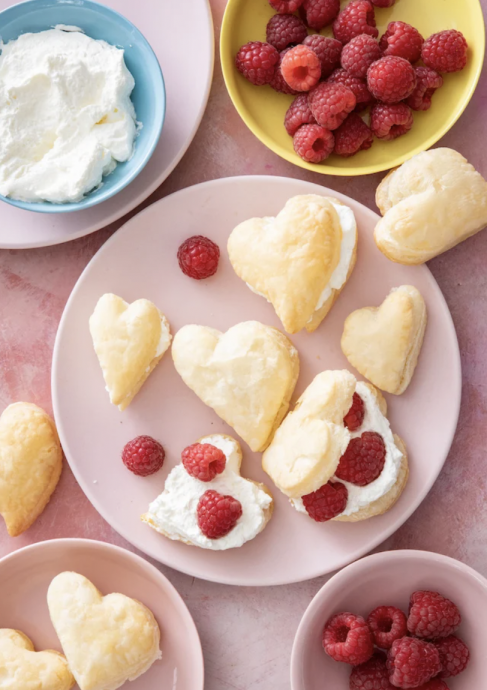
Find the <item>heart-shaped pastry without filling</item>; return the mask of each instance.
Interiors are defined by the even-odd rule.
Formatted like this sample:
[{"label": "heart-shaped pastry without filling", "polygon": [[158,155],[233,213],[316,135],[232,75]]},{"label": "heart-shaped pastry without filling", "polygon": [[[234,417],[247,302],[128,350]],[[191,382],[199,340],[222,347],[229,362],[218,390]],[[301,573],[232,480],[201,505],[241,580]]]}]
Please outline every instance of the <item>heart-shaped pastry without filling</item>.
[{"label": "heart-shaped pastry without filling", "polygon": [[387,392],[398,395],[403,393],[409,385],[415,369],[423,341],[427,319],[425,302],[419,292],[414,286],[401,286],[392,290],[380,307],[368,307],[357,310],[348,316],[345,322],[341,343],[342,350],[351,364],[377,387]]},{"label": "heart-shaped pastry without filling", "polygon": [[295,333],[305,328],[310,332],[315,330],[327,314],[352,272],[356,258],[357,229],[353,211],[336,200],[316,195],[301,195],[289,199],[285,206],[275,218],[253,218],[242,223],[233,230],[228,241],[228,253],[235,272],[255,292],[266,298],[273,306],[287,333]]},{"label": "heart-shaped pastry without filling", "polygon": [[297,351],[287,337],[277,330],[255,321],[236,324],[225,333],[204,326],[186,325],[175,335],[172,350],[172,355],[176,369],[188,387],[192,389],[201,400],[210,407],[246,441],[252,450],[259,451],[266,447],[286,413],[299,375],[299,359]]},{"label": "heart-shaped pastry without filling", "polygon": [[47,600],[51,619],[72,672],[81,690],[115,690],[128,680],[133,680],[146,672],[155,661],[161,657],[159,627],[151,611],[141,603],[122,594],[114,593],[103,596],[87,578],[75,572],[63,572],[53,579],[48,589]]},{"label": "heart-shaped pastry without filling", "polygon": [[4,519],[10,536],[17,536],[27,530],[42,512],[47,504],[58,482],[62,468],[62,452],[54,422],[42,409],[33,404],[18,402],[7,407],[0,418],[0,513]]}]

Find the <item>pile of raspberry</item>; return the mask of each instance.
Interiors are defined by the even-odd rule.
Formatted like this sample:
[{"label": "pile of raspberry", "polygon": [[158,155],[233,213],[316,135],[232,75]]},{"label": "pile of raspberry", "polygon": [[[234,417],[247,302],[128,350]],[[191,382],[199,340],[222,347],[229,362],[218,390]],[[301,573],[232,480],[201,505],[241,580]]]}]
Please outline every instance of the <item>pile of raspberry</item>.
[{"label": "pile of raspberry", "polygon": [[[375,137],[381,140],[392,140],[407,133],[413,126],[413,111],[424,111],[430,109],[434,92],[444,84],[441,74],[461,71],[467,63],[467,43],[461,32],[453,29],[439,32],[425,40],[416,28],[402,21],[391,22],[380,40],[375,17],[375,8],[391,7],[396,0],[353,0],[340,11],[340,0],[268,0],[277,13],[269,20],[266,30],[266,42],[252,41],[241,47],[236,57],[236,66],[239,72],[254,85],[268,85],[277,92],[296,96],[285,116],[285,128],[293,140],[295,150],[306,162],[321,163],[333,152],[346,158],[371,147]],[[319,32],[331,24],[334,38],[315,33],[308,34],[309,29]],[[361,115],[370,106],[366,119]]]},{"label": "pile of raspberry", "polygon": [[393,690],[397,688],[425,690],[449,690],[445,679],[454,677],[463,672],[468,664],[470,655],[466,644],[454,634],[461,623],[460,611],[454,603],[437,592],[431,591],[416,591],[410,596],[409,615],[394,606],[381,606],[373,610],[367,618],[347,612],[337,614],[328,620],[323,630],[322,641],[325,652],[336,661],[353,665],[348,686],[350,690]]}]

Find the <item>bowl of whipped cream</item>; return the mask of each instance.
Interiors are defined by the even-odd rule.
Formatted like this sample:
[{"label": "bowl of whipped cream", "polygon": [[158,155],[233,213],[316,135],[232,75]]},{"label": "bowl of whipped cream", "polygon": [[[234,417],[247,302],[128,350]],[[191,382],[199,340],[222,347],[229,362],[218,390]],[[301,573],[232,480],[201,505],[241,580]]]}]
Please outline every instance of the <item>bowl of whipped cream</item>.
[{"label": "bowl of whipped cream", "polygon": [[80,211],[105,201],[121,191],[136,177],[148,162],[159,140],[164,121],[166,102],[164,82],[160,65],[149,43],[134,25],[119,13],[92,0],[29,0],[4,10],[0,15],[0,199],[28,211],[51,213]]}]

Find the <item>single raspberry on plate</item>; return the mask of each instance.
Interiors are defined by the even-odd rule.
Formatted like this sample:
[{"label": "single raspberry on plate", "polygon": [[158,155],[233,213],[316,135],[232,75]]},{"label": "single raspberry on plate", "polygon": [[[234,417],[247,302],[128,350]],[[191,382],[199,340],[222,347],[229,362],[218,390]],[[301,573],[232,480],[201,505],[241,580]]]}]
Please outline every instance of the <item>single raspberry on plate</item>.
[{"label": "single raspberry on plate", "polygon": [[298,155],[306,161],[312,163],[319,163],[325,160],[332,153],[334,146],[334,136],[328,129],[316,124],[304,124],[296,132],[293,138],[293,143],[294,149]]},{"label": "single raspberry on plate", "polygon": [[388,8],[394,5],[395,4],[395,0],[371,0],[373,4],[377,7],[382,8]]},{"label": "single raspberry on plate", "polygon": [[237,522],[242,515],[242,505],[238,500],[231,496],[227,495],[223,495],[214,490],[207,490],[201,497],[197,506],[197,520],[200,528],[204,535],[210,539],[217,539],[222,537],[229,533],[235,526]]},{"label": "single raspberry on plate", "polygon": [[419,60],[421,56],[421,51],[424,40],[418,30],[412,26],[402,21],[390,22],[380,41],[380,46],[385,56],[389,55],[394,56],[401,57],[413,63]]},{"label": "single raspberry on plate", "polygon": [[432,69],[420,66],[415,68],[417,83],[416,87],[412,94],[405,100],[406,104],[414,110],[419,111],[426,111],[432,106],[432,97],[436,90],[443,85],[443,77]]},{"label": "single raspberry on plate", "polygon": [[456,636],[451,635],[443,639],[439,640],[434,643],[439,652],[440,660],[442,667],[440,674],[440,678],[446,678],[456,676],[464,671],[468,664],[470,656],[469,650],[465,643]]},{"label": "single raspberry on plate", "polygon": [[376,27],[375,15],[373,6],[369,0],[353,0],[341,11],[333,24],[333,31],[335,38],[345,44],[360,34],[367,34],[377,39],[379,33]]},{"label": "single raspberry on plate", "polygon": [[346,508],[348,497],[348,491],[344,484],[331,481],[321,487],[316,491],[302,497],[303,503],[309,516],[318,522],[324,522],[332,519],[343,512]]},{"label": "single raspberry on plate", "polygon": [[218,246],[208,238],[198,235],[189,238],[180,245],[177,254],[179,265],[184,274],[197,280],[205,279],[215,274],[217,270],[220,255],[220,251]]},{"label": "single raspberry on plate", "polygon": [[322,638],[323,647],[326,653],[336,661],[350,664],[354,666],[365,663],[372,657],[374,649],[371,635],[365,620],[361,617],[348,612],[344,612],[336,615],[329,619],[324,628]]},{"label": "single raspberry on plate", "polygon": [[327,81],[330,83],[336,83],[344,85],[352,91],[355,95],[357,104],[355,110],[358,112],[364,110],[375,102],[375,100],[367,87],[365,80],[354,77],[345,70],[341,68],[334,71]]},{"label": "single raspberry on plate", "polygon": [[369,67],[374,62],[381,58],[382,54],[378,41],[371,36],[364,34],[357,36],[344,46],[341,56],[341,65],[350,75],[360,78],[365,78]]},{"label": "single raspberry on plate", "polygon": [[461,623],[461,615],[458,608],[453,602],[436,592],[428,591],[418,591],[411,594],[408,622],[408,629],[411,634],[419,638],[431,639],[448,637],[453,634]]},{"label": "single raspberry on plate", "polygon": [[204,482],[208,482],[214,479],[217,474],[221,474],[224,471],[226,463],[226,458],[223,452],[218,448],[208,443],[196,443],[184,449],[181,456],[182,462],[189,475]]},{"label": "single raspberry on plate", "polygon": [[404,103],[389,105],[379,103],[373,106],[371,111],[370,126],[376,137],[383,140],[392,140],[407,133],[412,128],[414,120],[411,109]]},{"label": "single raspberry on plate", "polygon": [[334,133],[335,137],[335,145],[334,152],[343,157],[349,157],[354,155],[361,150],[367,150],[372,146],[373,140],[373,133],[367,125],[357,113],[352,112]]},{"label": "single raspberry on plate", "polygon": [[255,85],[261,86],[269,83],[273,77],[279,58],[279,54],[275,47],[269,44],[258,41],[254,41],[248,43],[241,47],[236,56],[235,63],[238,70],[248,81]]},{"label": "single raspberry on plate", "polygon": [[392,685],[403,689],[415,688],[435,677],[441,671],[439,652],[433,644],[413,638],[404,637],[393,642],[388,657],[387,664]]},{"label": "single raspberry on plate", "polygon": [[383,439],[378,433],[369,431],[364,433],[359,437],[351,439],[345,452],[340,459],[336,472],[336,477],[343,480],[359,486],[366,486],[376,479],[381,473],[383,469],[385,461],[386,451]]},{"label": "single raspberry on plate", "polygon": [[269,21],[266,28],[266,35],[267,43],[273,46],[279,51],[281,51],[291,44],[301,44],[308,34],[306,27],[302,20],[296,16],[291,14],[275,14]]},{"label": "single raspberry on plate", "polygon": [[468,43],[462,33],[456,30],[447,30],[435,34],[429,37],[423,44],[421,56],[425,65],[430,68],[439,72],[448,73],[459,71],[463,69],[467,62]]},{"label": "single raspberry on plate", "polygon": [[402,58],[391,56],[387,56],[377,61],[370,66],[367,73],[367,81],[368,89],[374,97],[383,102],[389,104],[393,104],[398,103],[411,95],[416,86],[416,74],[414,69],[410,62]]},{"label": "single raspberry on plate", "polygon": [[316,53],[310,48],[304,45],[298,45],[287,52],[284,56],[281,65],[281,71],[284,79],[291,88],[301,92],[308,91],[317,84],[321,76],[321,63]]},{"label": "single raspberry on plate", "polygon": [[354,393],[351,406],[344,418],[344,424],[348,429],[350,431],[356,431],[362,425],[365,414],[365,406],[362,398],[356,393]]},{"label": "single raspberry on plate", "polygon": [[139,476],[147,476],[156,472],[162,467],[165,457],[165,451],[161,444],[149,436],[143,435],[135,438],[125,445],[122,452],[122,460],[126,467],[135,474]]},{"label": "single raspberry on plate", "polygon": [[334,130],[340,126],[347,116],[356,106],[356,99],[352,91],[341,84],[322,82],[309,93],[309,103],[311,111],[318,123],[327,129]]},{"label": "single raspberry on plate", "polygon": [[390,649],[394,641],[407,635],[407,617],[402,611],[395,607],[391,606],[382,606],[373,610],[368,617],[367,621],[375,644],[382,649]]},{"label": "single raspberry on plate", "polygon": [[318,34],[313,34],[304,39],[303,44],[312,49],[319,57],[321,64],[321,77],[324,79],[330,75],[340,64],[340,58],[343,46],[341,42],[329,37],[322,36]]},{"label": "single raspberry on plate", "polygon": [[299,92],[291,88],[284,79],[282,75],[281,68],[282,61],[286,53],[290,51],[292,47],[289,47],[280,52],[279,59],[278,63],[275,70],[274,75],[269,83],[269,86],[278,92],[290,95],[297,95]]},{"label": "single raspberry on plate", "polygon": [[316,121],[310,110],[308,102],[308,98],[306,94],[299,94],[294,100],[287,111],[285,116],[284,123],[287,133],[292,137],[300,127],[305,124],[316,124]]},{"label": "single raspberry on plate", "polygon": [[350,690],[395,690],[389,680],[389,675],[386,663],[386,656],[379,652],[375,652],[372,658],[368,661],[353,668],[350,676],[349,687]]},{"label": "single raspberry on plate", "polygon": [[326,26],[330,25],[337,16],[340,10],[340,0],[304,0],[301,9],[302,14],[304,14],[305,20],[308,26],[314,30],[319,31]]},{"label": "single raspberry on plate", "polygon": [[286,13],[291,14],[298,10],[302,4],[304,0],[269,0],[270,4],[275,11],[279,13]]}]

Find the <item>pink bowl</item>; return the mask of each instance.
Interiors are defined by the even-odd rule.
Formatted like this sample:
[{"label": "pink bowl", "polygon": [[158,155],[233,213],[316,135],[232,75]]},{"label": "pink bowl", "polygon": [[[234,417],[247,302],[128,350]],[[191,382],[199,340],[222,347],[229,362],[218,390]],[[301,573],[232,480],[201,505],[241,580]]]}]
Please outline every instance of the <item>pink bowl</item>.
[{"label": "pink bowl", "polygon": [[366,617],[378,605],[394,605],[407,612],[409,597],[412,592],[423,589],[438,591],[456,603],[462,613],[462,622],[457,634],[465,641],[471,652],[470,662],[465,672],[455,678],[445,680],[450,690],[465,690],[469,688],[485,688],[487,665],[485,650],[487,646],[487,625],[483,623],[487,618],[487,581],[474,570],[456,560],[435,553],[405,550],[381,553],[367,557],[348,566],[331,578],[315,596],[305,613],[298,628],[293,647],[291,663],[291,690],[348,690],[351,666],[336,662],[326,655],[321,644],[322,628],[330,616],[341,611],[351,611]]}]

